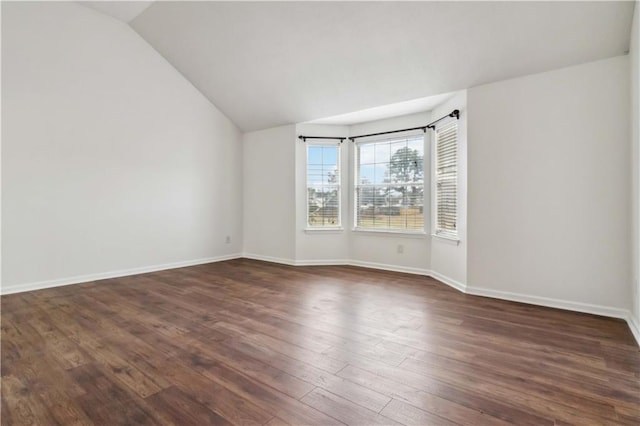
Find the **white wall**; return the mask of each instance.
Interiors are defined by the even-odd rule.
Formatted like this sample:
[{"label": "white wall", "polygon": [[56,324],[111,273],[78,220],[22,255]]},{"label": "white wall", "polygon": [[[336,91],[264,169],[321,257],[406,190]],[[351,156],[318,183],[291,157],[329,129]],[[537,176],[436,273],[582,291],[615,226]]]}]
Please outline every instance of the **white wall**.
[{"label": "white wall", "polygon": [[294,124],[275,128],[247,133],[243,135],[244,168],[243,185],[244,209],[244,253],[249,257],[291,263],[295,257],[295,226],[296,222],[295,187],[295,148],[296,128]]},{"label": "white wall", "polygon": [[[483,288],[495,296],[527,295],[532,302],[567,301],[566,307],[573,306],[589,310],[589,304],[612,308],[611,314],[619,314],[630,307],[630,249],[629,90],[629,57],[623,56],[473,88],[468,91],[468,286]],[[596,311],[607,314],[607,308]]]},{"label": "white wall", "polygon": [[[242,174],[240,134],[237,128],[127,25],[73,2],[2,2],[2,245],[2,292],[7,292],[113,274],[180,262],[190,262],[240,253],[242,237],[241,206]],[[233,239],[231,244],[224,243],[227,235]]]},{"label": "white wall", "polygon": [[[295,231],[296,249],[296,262],[300,264],[343,263],[349,256],[349,248],[348,231],[350,224],[350,212],[349,205],[350,193],[348,179],[351,167],[351,162],[348,156],[349,141],[345,140],[340,146],[341,164],[340,170],[342,183],[341,192],[341,218],[342,230],[338,231],[330,230],[307,230],[306,167],[306,150],[308,143],[313,143],[312,139],[306,143],[296,138],[295,146],[296,154],[295,164],[296,172],[295,178],[296,184],[296,227]],[[303,123],[296,126],[296,135],[315,136],[330,136],[343,137],[348,136],[349,130],[347,126],[309,124]]]},{"label": "white wall", "polygon": [[631,42],[629,59],[630,63],[631,89],[631,131],[632,153],[631,157],[632,177],[632,248],[632,297],[633,307],[632,312],[635,322],[636,339],[640,339],[640,210],[639,206],[640,194],[640,131],[639,127],[640,115],[640,32],[640,3],[636,0],[631,35]]},{"label": "white wall", "polygon": [[[433,119],[445,116],[455,109],[460,110],[460,117],[458,121],[458,176],[457,199],[458,212],[457,225],[459,243],[437,237],[431,236],[431,254],[430,265],[433,275],[459,288],[463,288],[467,282],[467,91],[455,93],[455,96],[437,107],[432,112]],[[436,189],[432,187],[432,197]]]}]

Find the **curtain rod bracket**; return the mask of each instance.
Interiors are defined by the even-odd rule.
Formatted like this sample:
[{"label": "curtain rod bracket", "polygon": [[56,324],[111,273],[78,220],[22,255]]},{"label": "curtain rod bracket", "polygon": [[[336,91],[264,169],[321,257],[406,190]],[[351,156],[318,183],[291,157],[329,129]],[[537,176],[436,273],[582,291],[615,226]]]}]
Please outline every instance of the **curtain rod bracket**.
[{"label": "curtain rod bracket", "polygon": [[306,142],[308,138],[309,139],[322,139],[339,140],[339,143],[342,143],[348,137],[336,137],[330,136],[332,137],[326,136],[309,136],[299,135],[298,138],[304,142]]}]

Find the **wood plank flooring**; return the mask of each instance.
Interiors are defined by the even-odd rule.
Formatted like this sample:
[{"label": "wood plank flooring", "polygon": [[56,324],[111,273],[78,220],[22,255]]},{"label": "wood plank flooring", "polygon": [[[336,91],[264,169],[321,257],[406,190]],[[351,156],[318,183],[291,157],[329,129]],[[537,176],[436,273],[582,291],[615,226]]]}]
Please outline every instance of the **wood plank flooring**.
[{"label": "wood plank flooring", "polygon": [[467,425],[640,424],[640,353],[624,321],[466,295],[427,277],[349,267],[294,267],[242,259],[1,297],[1,375],[2,425],[96,424],[101,425],[131,424],[354,425]]}]

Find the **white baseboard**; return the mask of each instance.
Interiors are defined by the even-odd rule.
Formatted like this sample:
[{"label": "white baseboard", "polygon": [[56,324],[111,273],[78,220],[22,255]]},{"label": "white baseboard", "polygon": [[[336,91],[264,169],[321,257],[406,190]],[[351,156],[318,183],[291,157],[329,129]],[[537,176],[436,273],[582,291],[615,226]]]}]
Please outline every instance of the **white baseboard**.
[{"label": "white baseboard", "polygon": [[356,260],[350,259],[352,260],[347,260],[345,264],[349,265],[374,269],[405,273],[420,275],[429,276],[431,275],[431,271],[426,269],[411,267],[401,266],[397,265],[385,264],[375,262],[371,262]]},{"label": "white baseboard", "polygon": [[22,284],[10,286],[2,286],[0,289],[0,294],[4,295],[23,292],[82,283],[106,279],[115,278],[172,269],[185,267],[228,260],[234,259],[242,257],[241,253],[227,255],[169,263],[107,272],[77,276],[53,280],[49,280]]},{"label": "white baseboard", "polygon": [[328,259],[324,260],[295,260],[295,266],[329,266],[348,265],[350,264],[348,260],[340,259]]},{"label": "white baseboard", "polygon": [[470,286],[467,286],[466,293],[473,295],[481,296],[512,301],[530,304],[573,311],[604,316],[625,319],[628,317],[628,311],[623,309],[564,300],[509,292]]},{"label": "white baseboard", "polygon": [[345,264],[353,266],[398,272],[428,276],[433,278],[461,292],[466,292],[466,285],[463,284],[451,278],[431,270],[419,268],[400,266],[396,265],[384,264],[354,260],[348,260]]},{"label": "white baseboard", "polygon": [[637,318],[636,319],[630,311],[627,316],[626,320],[629,327],[638,345],[640,346],[640,322]]},{"label": "white baseboard", "polygon": [[296,261],[292,259],[281,258],[256,254],[248,253],[243,253],[241,257],[249,259],[269,262],[283,264],[291,266],[296,266]]},{"label": "white baseboard", "polygon": [[467,288],[466,284],[461,283],[437,272],[431,270],[430,276],[435,279],[442,282],[459,291],[467,294]]}]

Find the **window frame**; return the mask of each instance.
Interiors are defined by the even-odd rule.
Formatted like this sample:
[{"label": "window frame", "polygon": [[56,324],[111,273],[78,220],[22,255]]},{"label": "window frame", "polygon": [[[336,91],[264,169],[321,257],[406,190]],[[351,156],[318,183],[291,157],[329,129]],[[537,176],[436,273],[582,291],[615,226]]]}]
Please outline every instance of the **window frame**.
[{"label": "window frame", "polygon": [[[305,232],[322,232],[339,231],[343,230],[342,221],[342,182],[343,178],[342,167],[342,142],[326,141],[327,142],[317,141],[313,142],[306,142],[305,153]],[[314,188],[317,186],[309,185],[309,151],[311,147],[328,147],[336,147],[337,155],[337,162],[336,166],[338,174],[338,179],[336,183],[331,185],[337,187],[337,195],[336,195],[338,207],[337,216],[337,224],[333,225],[314,226],[310,225],[309,206],[309,188]]]},{"label": "window frame", "polygon": [[[460,150],[460,127],[457,119],[450,119],[442,121],[435,126],[433,134],[433,143],[432,154],[433,158],[432,181],[432,218],[432,236],[459,243],[460,241],[460,235],[458,226],[459,222],[459,202]],[[447,230],[439,228],[438,201],[439,196],[438,185],[439,181],[438,176],[438,144],[439,140],[438,133],[441,129],[454,125],[456,134],[455,141],[455,197],[456,201],[455,206],[455,230]]]},{"label": "window frame", "polygon": [[[353,224],[352,231],[362,233],[389,234],[395,235],[420,237],[427,234],[426,227],[430,225],[426,217],[426,202],[429,198],[425,195],[425,191],[429,188],[426,174],[428,170],[427,157],[428,141],[426,132],[421,133],[410,133],[391,136],[378,137],[374,139],[368,139],[361,141],[355,141],[353,144],[353,170],[353,184],[351,188],[350,200],[353,204],[352,215]],[[423,227],[420,229],[363,227],[358,225],[358,188],[363,185],[358,183],[359,177],[359,145],[375,144],[384,142],[389,143],[395,140],[414,138],[421,137],[423,146],[422,159],[422,182],[418,185],[422,185]],[[373,186],[380,187],[385,186],[389,187],[400,186],[396,183],[388,183],[386,184],[372,184],[366,186]],[[410,185],[409,182],[404,185]]]}]

